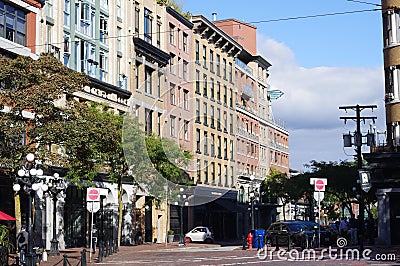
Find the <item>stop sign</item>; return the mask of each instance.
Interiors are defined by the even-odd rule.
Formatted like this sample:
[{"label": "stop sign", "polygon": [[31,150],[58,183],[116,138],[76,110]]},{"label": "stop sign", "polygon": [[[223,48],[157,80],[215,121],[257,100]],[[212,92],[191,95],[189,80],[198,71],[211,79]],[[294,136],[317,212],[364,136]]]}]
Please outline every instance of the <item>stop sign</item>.
[{"label": "stop sign", "polygon": [[315,191],[325,191],[325,184],[324,180],[320,179],[316,179],[318,180],[315,180]]},{"label": "stop sign", "polygon": [[99,201],[100,197],[100,192],[98,188],[88,188],[87,191],[87,201]]}]

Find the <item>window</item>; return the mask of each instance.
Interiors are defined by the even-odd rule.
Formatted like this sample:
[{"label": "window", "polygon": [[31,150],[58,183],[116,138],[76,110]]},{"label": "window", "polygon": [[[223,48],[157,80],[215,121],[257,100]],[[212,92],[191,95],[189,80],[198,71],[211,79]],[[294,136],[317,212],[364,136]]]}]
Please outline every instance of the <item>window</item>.
[{"label": "window", "polygon": [[183,34],[183,51],[187,53],[188,51],[188,34],[184,33]]},{"label": "window", "polygon": [[175,74],[175,67],[174,62],[175,64],[174,60],[175,62],[175,55],[172,53],[170,53],[170,72],[171,74]]},{"label": "window", "polygon": [[108,20],[104,17],[100,17],[100,42],[107,44],[108,42]]},{"label": "window", "polygon": [[187,110],[189,109],[188,106],[189,91],[187,90],[182,91],[184,92],[184,109]]},{"label": "window", "polygon": [[175,129],[176,117],[171,115],[170,118],[170,135],[171,137],[175,137]]},{"label": "window", "polygon": [[233,114],[230,114],[230,131],[229,129],[230,134],[233,134],[233,121],[234,117],[233,119]]},{"label": "window", "polygon": [[214,185],[215,183],[215,164],[213,161],[211,164],[211,180]]},{"label": "window", "polygon": [[108,54],[104,52],[100,52],[100,60],[99,64],[100,72],[100,80],[104,81],[108,81]]},{"label": "window", "polygon": [[201,175],[201,164],[200,159],[197,159],[196,168],[196,170],[197,180],[200,181]]},{"label": "window", "polygon": [[188,140],[189,138],[188,132],[189,130],[189,121],[185,120],[184,123],[184,135],[183,133],[184,137],[184,140]]},{"label": "window", "polygon": [[205,130],[204,135],[203,143],[204,145],[204,154],[207,155],[208,155],[208,134]]},{"label": "window", "polygon": [[221,96],[221,90],[220,92],[221,89],[221,85],[219,81],[217,81],[217,101],[220,102]]},{"label": "window", "polygon": [[116,2],[117,12],[117,16],[118,18],[122,18],[122,13],[121,0],[117,0]]},{"label": "window", "polygon": [[162,72],[158,72],[157,85],[157,95],[160,99],[161,96],[161,92],[162,80],[162,74],[163,76]]},{"label": "window", "polygon": [[196,149],[197,147],[196,151],[197,153],[201,153],[200,150],[200,142],[201,144],[200,137],[200,129],[196,129]]},{"label": "window", "polygon": [[210,78],[210,96],[212,100],[214,97],[214,89],[215,91],[214,86],[214,79],[212,78]]},{"label": "window", "polygon": [[217,129],[220,130],[221,128],[221,121],[220,123],[221,117],[220,118],[221,113],[220,115],[220,110],[221,109],[217,108],[216,117],[217,115]]},{"label": "window", "polygon": [[150,94],[152,94],[152,69],[148,67],[145,67],[145,93]]},{"label": "window", "polygon": [[224,93],[223,97],[224,99],[224,103],[227,104],[227,87],[228,86],[224,85]]},{"label": "window", "polygon": [[204,162],[204,169],[205,183],[208,183],[208,162],[206,159]]},{"label": "window", "polygon": [[210,71],[213,72],[214,72],[214,61],[213,56],[214,58],[214,53],[211,49],[210,52]]},{"label": "window", "polygon": [[196,121],[194,122],[200,123],[200,100],[198,99],[196,99]]},{"label": "window", "polygon": [[52,18],[53,18],[53,4],[54,6],[53,0],[46,0],[45,2],[46,12],[46,16]]},{"label": "window", "polygon": [[230,159],[233,160],[234,160],[234,149],[232,148],[234,148],[233,144],[234,145],[232,140],[230,140]]},{"label": "window", "polygon": [[222,150],[221,143],[221,136],[218,136],[217,139],[217,146],[218,158],[222,158],[221,155]]},{"label": "window", "polygon": [[153,111],[149,109],[146,108],[145,111],[145,131],[147,135],[150,135],[152,132],[152,126],[153,122],[152,121]]},{"label": "window", "polygon": [[227,129],[227,113],[225,110],[223,115],[224,123],[224,131],[227,132],[228,132]]},{"label": "window", "polygon": [[121,40],[122,36],[122,29],[119,27],[117,27],[117,46],[118,52],[121,52],[122,54],[122,38]]},{"label": "window", "polygon": [[203,111],[204,121],[204,125],[208,126],[206,125],[208,125],[207,122],[207,104],[205,101],[203,104]]},{"label": "window", "polygon": [[224,159],[227,160],[228,158],[228,151],[227,138],[224,138]]},{"label": "window", "polygon": [[156,35],[157,33],[157,47],[160,48],[161,42],[161,23],[160,21],[161,19],[158,15],[157,18],[157,27],[156,31],[157,29]]},{"label": "window", "polygon": [[216,56],[216,73],[219,77],[220,75],[220,56],[218,53]]},{"label": "window", "polygon": [[218,164],[218,184],[221,185],[222,173],[222,171],[221,164]]},{"label": "window", "polygon": [[228,71],[229,78],[229,82],[231,82],[232,84],[233,80],[232,69],[232,64],[233,63],[229,62]]},{"label": "window", "polygon": [[195,43],[195,55],[196,63],[200,64],[199,63],[200,57],[199,53],[200,45],[198,40],[196,40]]},{"label": "window", "polygon": [[175,105],[176,104],[175,97],[176,99],[175,94],[175,84],[171,83],[170,84],[170,103],[171,105]]},{"label": "window", "polygon": [[207,68],[207,53],[206,55],[207,50],[205,45],[203,45],[202,53],[203,59],[203,67],[206,68]]},{"label": "window", "polygon": [[223,78],[226,79],[227,78],[226,67],[226,60],[224,57],[223,61],[222,70],[223,74]]},{"label": "window", "polygon": [[145,8],[144,11],[144,40],[149,43],[151,44],[152,42],[152,20],[151,11]]},{"label": "window", "polygon": [[211,134],[211,156],[214,157],[215,155],[215,135],[213,134]]},{"label": "window", "polygon": [[24,46],[26,45],[26,13],[22,10],[1,1],[0,4],[0,37],[4,37],[8,40]]},{"label": "window", "polygon": [[234,184],[234,168],[232,165],[231,168],[230,175],[231,173],[230,178],[230,183],[232,187]]},{"label": "window", "polygon": [[233,107],[233,97],[234,97],[232,88],[230,88],[230,95],[229,102],[230,102],[229,106],[232,107]]},{"label": "window", "polygon": [[211,105],[210,108],[211,125],[211,129],[212,128],[216,127],[214,125],[214,118],[215,120],[214,115],[214,106]]},{"label": "window", "polygon": [[140,13],[139,4],[140,3],[136,2],[135,13],[135,18],[134,16],[135,24],[134,22],[135,32],[135,36],[138,37],[139,35],[139,27]]},{"label": "window", "polygon": [[203,74],[203,96],[207,97],[207,75],[205,74]]},{"label": "window", "polygon": [[70,25],[70,0],[65,0],[64,3],[64,26],[65,26],[69,27]]},{"label": "window", "polygon": [[175,45],[175,27],[174,25],[170,23],[169,26],[169,40],[170,44]]},{"label": "window", "polygon": [[200,71],[198,70],[196,70],[196,82],[195,80],[196,84],[196,90],[195,92],[199,94],[200,94]]},{"label": "window", "polygon": [[186,82],[188,79],[188,62],[184,60],[183,61],[183,78]]}]

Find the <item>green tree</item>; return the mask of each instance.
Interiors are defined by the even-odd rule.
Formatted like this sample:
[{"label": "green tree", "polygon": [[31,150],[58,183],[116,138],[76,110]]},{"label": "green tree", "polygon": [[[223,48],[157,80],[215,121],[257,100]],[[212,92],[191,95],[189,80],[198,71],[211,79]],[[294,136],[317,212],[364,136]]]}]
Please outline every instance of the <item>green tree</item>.
[{"label": "green tree", "polygon": [[42,55],[38,60],[34,60],[29,57],[20,56],[15,59],[0,57],[0,96],[1,106],[3,110],[0,114],[1,140],[0,151],[0,163],[6,171],[12,176],[16,169],[20,167],[22,158],[30,152],[35,153],[36,157],[43,162],[48,162],[55,158],[49,146],[53,144],[61,144],[66,140],[61,138],[58,133],[63,128],[65,120],[65,111],[64,107],[68,108],[70,101],[66,96],[83,88],[89,82],[84,74],[71,71],[52,56]]}]

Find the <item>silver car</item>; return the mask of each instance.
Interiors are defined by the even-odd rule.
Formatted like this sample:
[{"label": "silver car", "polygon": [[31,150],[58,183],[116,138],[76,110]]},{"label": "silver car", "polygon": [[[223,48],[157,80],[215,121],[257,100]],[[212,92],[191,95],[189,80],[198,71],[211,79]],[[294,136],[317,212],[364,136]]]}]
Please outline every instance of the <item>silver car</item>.
[{"label": "silver car", "polygon": [[199,242],[212,243],[213,241],[213,234],[209,228],[204,226],[199,226],[197,227],[196,227],[190,231],[185,235],[185,241],[186,243],[195,242]]}]

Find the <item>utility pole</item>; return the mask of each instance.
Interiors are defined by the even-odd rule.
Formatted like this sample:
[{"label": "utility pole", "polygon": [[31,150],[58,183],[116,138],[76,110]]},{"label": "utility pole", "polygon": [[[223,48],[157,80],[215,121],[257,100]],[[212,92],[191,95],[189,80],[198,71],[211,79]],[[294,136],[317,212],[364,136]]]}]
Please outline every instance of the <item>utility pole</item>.
[{"label": "utility pole", "polygon": [[[346,111],[350,109],[356,111],[356,117],[348,116],[350,117],[339,117],[345,121],[350,120],[354,120],[356,123],[356,131],[354,137],[355,141],[354,142],[354,146],[356,146],[357,160],[357,170],[362,170],[362,152],[361,148],[363,143],[362,144],[361,121],[362,119],[365,124],[365,120],[370,119],[374,121],[378,117],[367,116],[361,117],[361,111],[365,109],[370,109],[372,110],[378,106],[372,105],[361,106],[357,104],[356,106],[343,106],[338,108]],[[364,250],[364,208],[365,210],[364,202],[363,191],[361,187],[361,180],[357,179],[358,186],[357,186],[359,193],[359,222],[360,226],[359,239],[359,246],[360,252]]]}]

